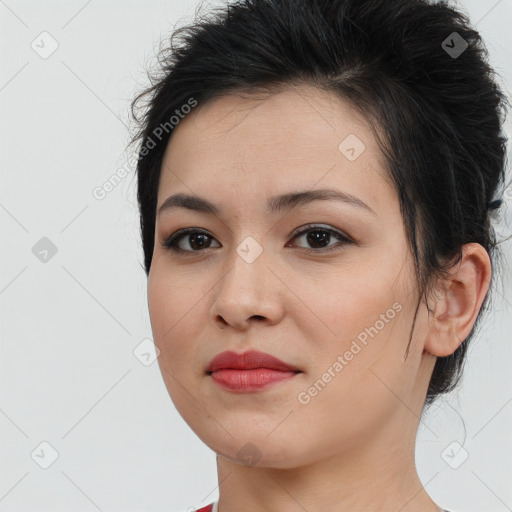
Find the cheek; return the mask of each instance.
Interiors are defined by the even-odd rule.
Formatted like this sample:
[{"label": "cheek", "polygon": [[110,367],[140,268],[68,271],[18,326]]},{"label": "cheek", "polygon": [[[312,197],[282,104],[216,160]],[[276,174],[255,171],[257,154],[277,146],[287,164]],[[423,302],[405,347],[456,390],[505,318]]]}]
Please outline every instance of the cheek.
[{"label": "cheek", "polygon": [[204,324],[196,316],[204,314],[204,303],[199,300],[204,294],[197,296],[194,292],[197,288],[181,284],[182,280],[171,277],[169,272],[160,272],[157,265],[152,265],[148,283],[147,296],[154,342],[159,351],[158,363],[162,377],[170,397],[177,410],[186,418],[191,414],[199,414],[201,409],[199,402],[200,398],[191,392],[197,384],[197,377],[203,377],[201,372],[202,368],[199,358],[201,353],[199,343],[200,335],[199,331]]},{"label": "cheek", "polygon": [[[324,330],[323,343],[311,336],[312,341],[309,348],[315,355],[310,377],[312,382],[318,379],[336,381],[338,384],[329,385],[333,394],[335,389],[348,389],[361,400],[366,396],[379,396],[386,389],[378,377],[394,386],[400,384],[402,378],[407,378],[404,368],[403,360],[409,337],[412,318],[410,308],[411,297],[407,272],[411,270],[398,259],[367,256],[365,261],[361,260],[328,276],[322,282],[316,281],[312,295],[312,308],[330,330]],[[351,401],[350,397],[336,397],[337,401]],[[302,329],[308,329],[304,321]],[[329,393],[324,393],[324,399],[328,397]],[[334,374],[335,379],[328,376]]]},{"label": "cheek", "polygon": [[158,266],[153,261],[148,279],[147,296],[149,313],[155,342],[160,348],[166,331],[171,328],[175,314],[175,307],[171,306],[176,302],[176,297],[174,297],[175,289],[171,288],[169,280],[159,271]]},{"label": "cheek", "polygon": [[377,263],[367,257],[330,273],[312,285],[309,276],[302,276],[303,282],[304,298],[323,322],[338,339],[345,340],[354,338],[360,335],[364,340],[364,333],[378,322],[377,328],[380,332],[389,330],[389,326],[397,315],[399,307],[392,307],[397,302],[401,302],[404,292],[404,284],[397,278],[400,274],[399,268],[387,261]]},{"label": "cheek", "polygon": [[177,279],[176,276],[171,277],[171,272],[161,272],[157,264],[151,267],[147,290],[149,310],[154,341],[160,352],[160,358],[165,364],[169,370],[176,371],[186,362],[190,366],[193,362],[197,349],[198,334],[204,322],[200,322],[197,317],[205,314],[207,288],[201,293],[199,282],[190,287],[190,280]]}]

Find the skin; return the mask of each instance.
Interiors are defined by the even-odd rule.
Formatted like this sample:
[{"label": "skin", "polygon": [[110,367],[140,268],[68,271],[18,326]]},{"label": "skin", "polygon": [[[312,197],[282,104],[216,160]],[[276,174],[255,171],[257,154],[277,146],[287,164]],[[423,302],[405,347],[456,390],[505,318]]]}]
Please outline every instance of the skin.
[{"label": "skin", "polygon": [[[412,254],[407,244],[397,195],[384,168],[384,162],[369,125],[348,103],[327,92],[305,85],[265,96],[228,95],[196,108],[176,127],[163,159],[157,210],[171,194],[182,193],[204,197],[221,209],[218,215],[180,208],[164,211],[156,220],[154,254],[148,281],[148,301],[154,340],[160,351],[159,364],[167,390],[179,413],[203,442],[216,452],[219,483],[219,512],[365,511],[436,512],[440,509],[423,488],[415,468],[414,449],[419,420],[436,357],[451,354],[470,332],[489,286],[491,267],[487,253],[479,244],[464,245],[462,261],[447,279],[437,281],[428,302],[434,313],[429,315],[414,276]],[[302,374],[254,393],[236,393],[220,388],[204,370],[213,357],[226,349],[241,352],[250,349],[261,350],[301,369]],[[374,211],[333,200],[312,202],[272,216],[264,212],[268,197],[282,193],[331,187],[356,196]],[[179,254],[161,245],[176,230],[192,227],[208,231],[204,250],[187,235],[178,243],[187,253]],[[311,222],[347,235],[355,242],[342,244],[334,235],[317,245],[305,233],[296,237],[293,231]],[[383,316],[388,322],[349,361],[344,356],[357,336]],[[347,363],[305,404],[298,400],[340,357]],[[365,151],[352,162],[337,147],[351,133],[365,143]],[[250,264],[235,250],[249,236],[257,241],[263,252]],[[418,300],[420,304],[407,359],[405,355]],[[391,320],[387,311],[398,303],[401,307]]]}]

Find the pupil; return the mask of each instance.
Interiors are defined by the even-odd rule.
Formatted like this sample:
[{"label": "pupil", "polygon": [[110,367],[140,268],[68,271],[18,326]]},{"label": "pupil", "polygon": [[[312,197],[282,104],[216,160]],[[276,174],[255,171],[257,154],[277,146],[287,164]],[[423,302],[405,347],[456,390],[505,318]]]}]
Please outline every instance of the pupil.
[{"label": "pupil", "polygon": [[[190,236],[190,246],[194,249],[200,249],[205,247],[206,245],[206,239],[208,238],[207,235],[201,234],[193,234],[191,235]],[[198,238],[199,238],[202,237],[202,242],[198,242]],[[194,245],[197,241],[199,247],[195,247]]]},{"label": "pupil", "polygon": [[[328,243],[330,236],[331,235],[327,232],[323,231],[313,231],[308,234],[307,239],[310,244],[315,247],[315,244],[326,242]],[[323,247],[323,245],[320,246]]]}]

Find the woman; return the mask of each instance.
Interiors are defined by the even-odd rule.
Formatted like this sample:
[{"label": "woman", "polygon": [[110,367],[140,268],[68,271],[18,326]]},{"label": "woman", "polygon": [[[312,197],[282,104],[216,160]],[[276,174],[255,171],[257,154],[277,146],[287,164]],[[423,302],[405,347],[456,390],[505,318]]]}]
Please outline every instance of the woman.
[{"label": "woman", "polygon": [[457,384],[467,349],[487,304],[494,275],[496,242],[490,216],[501,204],[500,189],[504,181],[505,137],[501,131],[506,103],[487,62],[483,43],[464,15],[446,4],[415,0],[240,0],[175,33],[182,41],[162,53],[162,73],[154,78],[153,86],[135,100],[147,99],[139,133],[138,192],[151,324],[162,374],[173,404],[199,438],[217,453],[219,501],[202,508],[202,512],[374,511],[435,512],[442,510],[422,487],[415,465],[415,440],[422,410]]}]

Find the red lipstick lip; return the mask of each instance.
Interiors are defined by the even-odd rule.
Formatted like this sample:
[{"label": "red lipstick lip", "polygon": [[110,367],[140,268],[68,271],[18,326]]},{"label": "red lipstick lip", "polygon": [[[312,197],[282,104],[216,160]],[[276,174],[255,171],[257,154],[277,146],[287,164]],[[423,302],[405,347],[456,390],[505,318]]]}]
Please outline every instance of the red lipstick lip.
[{"label": "red lipstick lip", "polygon": [[247,370],[259,368],[266,368],[272,370],[302,372],[299,368],[288,364],[269,354],[253,350],[249,350],[241,354],[231,351],[225,351],[220,353],[211,360],[205,371],[211,373],[223,369],[232,369]]}]

